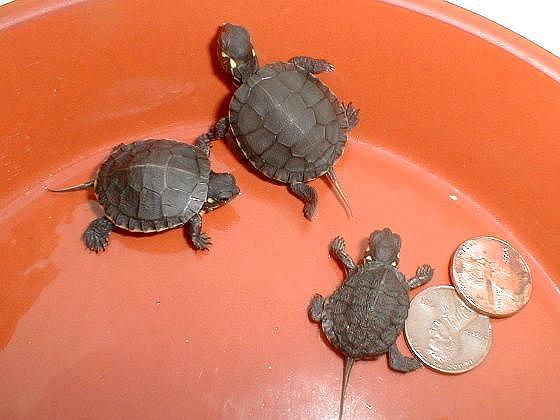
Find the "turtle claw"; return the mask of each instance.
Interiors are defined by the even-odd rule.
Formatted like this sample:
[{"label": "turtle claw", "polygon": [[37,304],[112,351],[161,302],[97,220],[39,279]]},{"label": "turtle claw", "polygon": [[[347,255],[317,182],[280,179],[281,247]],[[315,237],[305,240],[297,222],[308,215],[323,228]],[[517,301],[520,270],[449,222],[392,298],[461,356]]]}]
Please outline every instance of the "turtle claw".
[{"label": "turtle claw", "polygon": [[332,242],[331,247],[331,249],[335,254],[340,251],[344,251],[345,247],[345,241],[341,236],[337,236]]},{"label": "turtle claw", "polygon": [[415,277],[412,278],[409,282],[409,287],[410,289],[421,286],[429,281],[433,278],[434,271],[432,267],[427,264],[423,264],[417,268]]},{"label": "turtle claw", "polygon": [[209,250],[209,247],[212,243],[210,238],[207,234],[203,233],[201,233],[197,236],[192,238],[192,241],[195,248],[199,250]]},{"label": "turtle claw", "polygon": [[97,253],[105,251],[109,243],[108,239],[104,239],[86,232],[84,235],[84,240],[85,244],[88,249]]},{"label": "turtle claw", "polygon": [[356,265],[352,258],[346,253],[345,248],[345,240],[341,236],[337,236],[331,243],[331,252],[337,259],[346,269],[347,273],[355,269]]},{"label": "turtle claw", "polygon": [[416,277],[422,280],[429,281],[433,276],[434,271],[432,267],[428,264],[424,264],[420,266],[419,266],[416,271]]},{"label": "turtle claw", "polygon": [[295,181],[289,184],[290,191],[304,202],[304,207],[303,211],[304,215],[308,220],[312,220],[316,210],[318,198],[315,189],[304,183]]},{"label": "turtle claw", "polygon": [[83,239],[87,248],[92,251],[97,252],[105,251],[109,243],[109,235],[113,227],[113,224],[106,217],[102,217],[91,222],[86,230],[83,235]]},{"label": "turtle claw", "polygon": [[348,130],[350,130],[354,128],[357,124],[359,120],[359,109],[355,108],[351,102],[347,104],[343,104],[343,107],[345,111],[347,119],[348,125]]},{"label": "turtle claw", "polygon": [[410,372],[420,368],[424,365],[415,357],[409,357],[402,355],[394,343],[389,349],[388,353],[389,361],[389,365],[393,370],[404,373]]},{"label": "turtle claw", "polygon": [[312,220],[315,213],[316,207],[311,205],[309,205],[306,203],[304,207],[303,214],[304,212],[304,217],[309,220]]},{"label": "turtle claw", "polygon": [[423,367],[422,363],[418,360],[414,358],[402,356],[402,358],[396,360],[394,359],[390,360],[390,365],[393,370],[404,373],[410,372],[419,369]]},{"label": "turtle claw", "polygon": [[303,56],[298,56],[288,60],[301,69],[307,72],[314,74],[318,74],[324,72],[331,72],[335,70],[335,66],[323,59],[316,59],[311,57]]},{"label": "turtle claw", "polygon": [[309,315],[312,321],[316,322],[320,322],[322,318],[322,314],[325,300],[320,294],[315,294],[310,303],[308,310]]},{"label": "turtle claw", "polygon": [[334,72],[335,70],[335,65],[326,61],[327,60],[320,59],[316,59],[314,63],[313,73],[330,72]]}]

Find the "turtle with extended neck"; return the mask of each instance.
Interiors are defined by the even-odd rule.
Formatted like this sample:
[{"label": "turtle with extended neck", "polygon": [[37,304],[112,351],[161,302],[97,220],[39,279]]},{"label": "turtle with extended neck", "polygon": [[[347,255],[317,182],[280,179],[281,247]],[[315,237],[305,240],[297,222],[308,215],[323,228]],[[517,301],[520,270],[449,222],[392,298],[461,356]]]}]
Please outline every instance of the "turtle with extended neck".
[{"label": "turtle with extended neck", "polygon": [[408,293],[410,289],[423,285],[433,277],[433,269],[428,265],[419,266],[414,277],[408,280],[398,269],[401,241],[400,236],[386,228],[372,233],[369,238],[369,245],[362,263],[357,265],[345,251],[345,241],[340,237],[335,238],[331,246],[331,253],[346,270],[346,278],[341,286],[329,297],[325,298],[318,294],[313,297],[309,307],[309,315],[312,320],[321,324],[322,330],[329,342],[345,356],[345,362],[339,415],[342,417],[345,392],[354,361],[374,359],[384,354],[388,355],[390,368],[400,372],[409,372],[422,366],[418,358],[403,356],[396,346],[396,340],[403,330],[410,303]]},{"label": "turtle with extended neck", "polygon": [[334,66],[325,60],[302,56],[295,57],[286,62],[276,62],[260,67],[249,34],[244,27],[224,23],[220,28],[218,38],[218,55],[224,69],[230,73],[237,88],[229,104],[229,117],[221,120],[230,125],[232,133],[245,157],[260,172],[270,179],[287,184],[291,192],[304,202],[304,216],[311,220],[317,207],[317,192],[307,182],[325,175],[330,179],[350,215],[350,207],[337,179],[333,166],[342,155],[347,141],[347,133],[358,123],[358,111],[350,104],[346,105],[340,102],[327,86],[313,75],[323,72],[333,71]]}]

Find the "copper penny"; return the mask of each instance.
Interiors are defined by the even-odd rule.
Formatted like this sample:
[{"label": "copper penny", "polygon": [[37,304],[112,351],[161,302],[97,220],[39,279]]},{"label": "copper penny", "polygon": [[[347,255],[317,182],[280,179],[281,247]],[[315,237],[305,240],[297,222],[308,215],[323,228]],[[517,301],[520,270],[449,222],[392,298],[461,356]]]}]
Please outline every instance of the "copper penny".
[{"label": "copper penny", "polygon": [[528,266],[520,255],[508,242],[492,237],[484,236],[467,240],[460,245],[455,252],[451,264],[451,278],[458,293],[475,309],[489,316],[496,317],[503,317],[511,315],[520,310],[529,300],[532,288],[531,274]]},{"label": "copper penny", "polygon": [[465,304],[452,286],[437,286],[422,290],[411,302],[408,317],[405,324],[405,335],[412,350],[423,363],[436,370],[442,372],[456,374],[471,370],[482,362],[490,349],[492,338],[492,331],[489,318],[475,311]]}]

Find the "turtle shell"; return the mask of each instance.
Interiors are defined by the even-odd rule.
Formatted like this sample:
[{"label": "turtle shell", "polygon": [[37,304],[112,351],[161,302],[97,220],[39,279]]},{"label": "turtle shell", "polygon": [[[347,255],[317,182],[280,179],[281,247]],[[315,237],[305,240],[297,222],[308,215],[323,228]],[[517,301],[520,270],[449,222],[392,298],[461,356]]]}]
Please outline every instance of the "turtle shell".
[{"label": "turtle shell", "polygon": [[404,280],[404,276],[394,268],[385,264],[377,262],[371,262],[360,266],[350,274],[346,280],[334,294],[326,300],[322,320],[322,327],[329,341],[346,355],[356,360],[374,358],[387,352],[389,348],[396,340],[403,330],[409,307],[408,289]]},{"label": "turtle shell", "polygon": [[118,146],[100,167],[95,184],[95,191],[100,204],[104,207],[105,215],[116,225],[130,231],[152,232],[166,230],[183,224],[200,211],[207,198],[210,164],[206,154],[194,146],[169,140],[146,140]]},{"label": "turtle shell", "polygon": [[321,176],[327,172],[342,154],[347,140],[348,122],[344,108],[327,86],[314,76],[301,70],[291,63],[280,62],[266,65],[239,87],[232,98],[230,104],[229,115],[232,131],[242,151],[254,167],[270,178],[283,182],[300,181],[304,182]]}]

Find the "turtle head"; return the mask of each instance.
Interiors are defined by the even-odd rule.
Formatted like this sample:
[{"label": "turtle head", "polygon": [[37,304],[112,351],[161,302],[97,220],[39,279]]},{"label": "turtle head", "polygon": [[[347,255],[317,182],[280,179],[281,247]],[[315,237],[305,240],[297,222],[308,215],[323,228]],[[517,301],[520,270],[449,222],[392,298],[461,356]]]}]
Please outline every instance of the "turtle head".
[{"label": "turtle head", "polygon": [[222,206],[227,203],[240,194],[240,190],[236,183],[234,176],[228,173],[216,173],[211,170],[209,178],[207,199],[202,208],[206,211],[210,211]]},{"label": "turtle head", "polygon": [[234,82],[237,86],[243,83],[258,69],[258,61],[250,39],[250,35],[244,27],[226,23],[220,27],[218,37],[218,52],[220,61],[224,69],[233,75]]},{"label": "turtle head", "polygon": [[366,259],[371,259],[397,267],[399,263],[399,254],[401,246],[401,239],[399,235],[393,232],[388,228],[381,230],[376,230],[370,235],[368,243],[369,243],[368,251],[366,253]]}]

